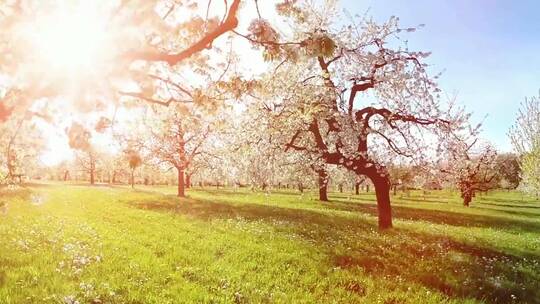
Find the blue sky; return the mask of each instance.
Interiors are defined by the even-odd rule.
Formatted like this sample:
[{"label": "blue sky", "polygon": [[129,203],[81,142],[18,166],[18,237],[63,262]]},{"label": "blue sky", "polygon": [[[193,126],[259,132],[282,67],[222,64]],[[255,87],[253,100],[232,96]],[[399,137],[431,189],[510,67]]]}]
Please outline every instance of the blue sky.
[{"label": "blue sky", "polygon": [[511,151],[512,147],[507,137],[508,128],[512,125],[519,106],[526,96],[538,95],[540,87],[540,0],[446,0],[343,0],[341,6],[352,14],[363,14],[369,9],[368,15],[372,16],[377,20],[382,21],[393,15],[398,16],[403,27],[425,24],[424,28],[407,36],[410,49],[414,49],[433,52],[428,62],[434,72],[444,71],[439,83],[442,89],[451,95],[456,93],[459,103],[464,104],[468,110],[474,113],[475,122],[482,121],[487,114],[483,127],[483,136],[503,151]]}]

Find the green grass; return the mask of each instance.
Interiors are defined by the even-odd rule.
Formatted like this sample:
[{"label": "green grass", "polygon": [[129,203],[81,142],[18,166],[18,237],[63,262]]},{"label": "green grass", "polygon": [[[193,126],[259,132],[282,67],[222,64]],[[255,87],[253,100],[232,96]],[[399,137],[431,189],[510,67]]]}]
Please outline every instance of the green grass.
[{"label": "green grass", "polygon": [[0,303],[128,303],[540,303],[540,203],[513,192],[499,192],[475,198],[470,208],[462,207],[456,195],[448,192],[434,192],[425,198],[417,192],[406,198],[400,194],[393,198],[395,228],[382,234],[376,230],[376,208],[373,194],[355,195],[332,193],[330,203],[320,203],[309,193],[281,192],[270,194],[228,190],[202,189],[189,191],[189,199],[177,200],[172,187],[142,187],[134,191],[128,188],[91,187],[55,184],[51,185],[35,185],[29,189],[16,191],[0,190],[0,199],[9,202],[8,215],[0,215]]}]

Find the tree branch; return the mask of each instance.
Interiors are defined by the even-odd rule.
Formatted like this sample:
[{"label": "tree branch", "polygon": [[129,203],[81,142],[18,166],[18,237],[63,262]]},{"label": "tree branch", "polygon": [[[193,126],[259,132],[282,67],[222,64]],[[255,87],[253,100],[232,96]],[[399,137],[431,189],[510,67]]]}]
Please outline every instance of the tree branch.
[{"label": "tree branch", "polygon": [[161,62],[165,62],[172,66],[173,66],[197,53],[202,51],[207,48],[210,48],[214,40],[237,27],[238,23],[237,14],[241,0],[234,0],[228,12],[227,16],[222,23],[217,26],[214,30],[208,33],[202,38],[181,52],[175,54],[171,54],[155,51],[140,51],[128,52],[125,56],[130,59],[135,60],[141,60]]}]

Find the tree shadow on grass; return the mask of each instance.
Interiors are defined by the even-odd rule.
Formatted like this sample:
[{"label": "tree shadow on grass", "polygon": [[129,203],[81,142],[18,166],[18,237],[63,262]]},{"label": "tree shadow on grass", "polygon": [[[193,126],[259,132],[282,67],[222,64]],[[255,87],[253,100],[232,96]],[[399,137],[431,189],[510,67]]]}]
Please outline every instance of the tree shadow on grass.
[{"label": "tree shadow on grass", "polygon": [[0,187],[0,201],[3,201],[17,198],[18,199],[25,200],[31,195],[32,191],[27,187],[20,187],[11,189],[7,187]]},{"label": "tree shadow on grass", "polygon": [[535,206],[531,204],[529,205],[523,205],[521,201],[521,204],[508,204],[491,203],[483,201],[480,202],[480,204],[493,206],[500,207],[522,208],[533,209],[540,209],[540,206]]},{"label": "tree shadow on grass", "polygon": [[121,186],[119,185],[112,184],[106,183],[97,183],[93,184],[82,182],[78,183],[71,183],[65,186],[89,187],[90,188],[115,188]]},{"label": "tree shadow on grass", "polygon": [[[473,227],[496,228],[520,232],[540,232],[540,221],[536,221],[524,219],[515,220],[508,218],[486,215],[479,215],[455,212],[449,211],[431,210],[402,206],[394,206],[392,208],[394,218],[417,221],[419,220],[431,222],[437,224],[445,224],[454,226]],[[377,215],[377,209],[376,204],[356,202],[333,201],[325,204],[328,208],[346,211],[355,211],[369,214],[375,216]],[[530,217],[531,213],[521,213],[522,216]],[[515,211],[514,216],[520,212]]]},{"label": "tree shadow on grass", "polygon": [[433,203],[446,204],[453,201],[453,199],[445,199],[441,198],[441,199],[428,198],[424,199],[419,197],[399,197],[395,199],[401,202],[414,202],[429,203]]},{"label": "tree shadow on grass", "polygon": [[[265,195],[269,193],[272,195],[278,195],[299,197],[303,194],[298,191],[290,190],[272,190],[269,192],[260,190],[252,191],[247,188],[241,188],[237,191],[226,189],[218,189],[196,188],[197,191],[212,195],[219,196],[227,195],[228,196],[235,196],[258,195]],[[310,194],[310,190],[306,189],[303,195]]]},{"label": "tree shadow on grass", "polygon": [[[502,203],[501,206],[516,207],[518,206],[515,205],[520,205],[519,207],[527,207],[538,208],[540,207],[540,203],[536,200],[528,198],[520,199],[501,198],[488,196],[481,196],[477,199],[483,202],[481,203],[497,205],[497,203]],[[515,203],[513,204],[508,204],[510,203]]]},{"label": "tree shadow on grass", "polygon": [[453,202],[454,202],[459,198],[453,197],[449,197],[429,196],[431,195],[425,196],[427,197],[413,195],[409,196],[403,196],[399,195],[401,196],[394,196],[394,199],[401,202],[411,202],[428,203],[447,204]]},{"label": "tree shadow on grass", "polygon": [[514,215],[522,217],[526,217],[534,219],[540,219],[540,212],[535,212],[535,210],[527,210],[517,211],[505,209],[502,209],[487,207],[477,205],[476,204],[475,209],[480,209],[489,211],[493,212],[493,211],[502,213],[510,215]]},{"label": "tree shadow on grass", "polygon": [[[156,211],[175,212],[201,220],[241,218],[245,220],[262,221],[277,228],[275,233],[293,234],[307,240],[328,257],[328,269],[339,268],[354,273],[363,272],[377,279],[387,281],[399,288],[406,288],[418,284],[443,293],[452,299],[474,298],[491,303],[511,303],[515,300],[524,303],[540,303],[540,289],[536,287],[539,277],[540,256],[522,256],[505,253],[488,248],[456,241],[448,237],[397,228],[384,233],[378,233],[375,229],[375,219],[351,216],[322,209],[318,211],[256,204],[232,204],[190,199],[179,200],[172,196],[164,196],[159,199],[125,202],[134,207]],[[397,215],[402,217],[407,216],[417,219],[425,220],[426,214],[430,220],[441,221],[442,214],[428,210],[407,210],[408,208],[398,208]],[[476,217],[465,219],[461,224],[468,220],[476,220],[477,224],[485,224]],[[457,214],[449,221],[454,224],[462,214]],[[356,289],[364,289],[355,282]]]},{"label": "tree shadow on grass", "polygon": [[[334,264],[345,269],[359,267],[369,274],[380,277],[391,278],[399,277],[403,280],[419,284],[441,292],[451,298],[474,298],[491,303],[540,303],[540,293],[537,287],[540,274],[537,270],[540,264],[540,256],[535,256],[526,258],[501,252],[487,248],[463,243],[444,237],[401,230],[397,232],[394,240],[385,244],[378,240],[373,240],[369,247],[360,251],[347,254],[334,255]],[[402,239],[397,241],[397,236]]]},{"label": "tree shadow on grass", "polygon": [[21,187],[28,188],[48,188],[54,186],[54,185],[46,183],[32,182],[28,182],[23,184],[22,183]]},{"label": "tree shadow on grass", "polygon": [[[236,204],[221,202],[213,202],[189,198],[180,199],[171,195],[166,195],[162,199],[156,200],[143,200],[135,202],[128,202],[128,204],[141,209],[173,212],[205,220],[220,219],[241,218],[249,220],[258,220],[263,219],[269,221],[277,220],[291,222],[300,222],[313,220],[322,225],[340,226],[350,224],[337,221],[335,217],[330,217],[315,211],[293,208],[270,206],[262,204],[254,204],[250,203]],[[355,225],[361,225],[365,228],[374,228],[373,224],[363,221],[355,221]]]}]

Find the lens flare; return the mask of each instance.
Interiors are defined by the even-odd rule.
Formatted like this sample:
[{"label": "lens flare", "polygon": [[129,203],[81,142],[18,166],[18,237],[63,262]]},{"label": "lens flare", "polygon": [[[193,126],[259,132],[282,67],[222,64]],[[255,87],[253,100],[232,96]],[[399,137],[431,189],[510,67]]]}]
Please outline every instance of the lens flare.
[{"label": "lens flare", "polygon": [[102,60],[107,51],[106,46],[106,20],[104,15],[100,14],[96,10],[81,4],[77,6],[42,14],[33,23],[33,28],[31,38],[31,43],[34,48],[35,59],[41,64],[54,72],[79,73],[92,68],[98,62]]}]

